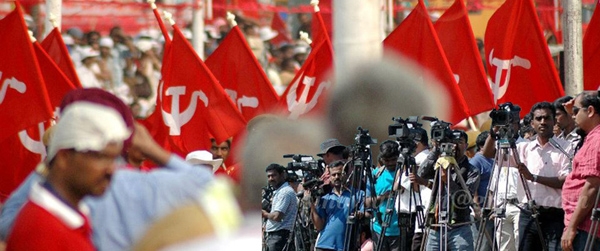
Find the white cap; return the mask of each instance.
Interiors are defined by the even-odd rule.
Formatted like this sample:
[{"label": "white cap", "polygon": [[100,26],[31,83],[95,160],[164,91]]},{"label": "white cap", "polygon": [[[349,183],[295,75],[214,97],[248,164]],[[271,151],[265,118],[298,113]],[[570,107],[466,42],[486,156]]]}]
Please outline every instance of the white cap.
[{"label": "white cap", "polygon": [[73,37],[67,34],[63,34],[62,37],[63,41],[65,44],[66,45],[72,45],[74,44],[74,40]]},{"label": "white cap", "polygon": [[200,150],[198,151],[194,151],[189,153],[186,157],[186,161],[191,164],[194,165],[209,165],[213,167],[213,173],[216,172],[221,165],[223,161],[222,159],[213,159],[213,154],[205,150]]},{"label": "white cap", "polygon": [[83,101],[79,101],[71,104],[64,110],[59,121],[55,126],[53,137],[49,144],[47,162],[51,161],[60,149],[74,149],[77,151],[101,151],[110,143],[114,142],[121,144],[130,136],[131,132],[127,127],[121,115],[115,110],[106,106]]},{"label": "white cap", "polygon": [[265,26],[260,28],[259,33],[261,40],[266,41],[270,40],[274,38],[278,35],[278,32],[273,30],[270,27],[266,26]]},{"label": "white cap", "polygon": [[299,54],[307,54],[308,52],[308,48],[305,46],[303,46],[299,45],[294,48],[293,53],[294,55]]},{"label": "white cap", "polygon": [[102,37],[99,41],[99,45],[100,47],[104,47],[113,48],[114,44],[114,41],[109,37]]},{"label": "white cap", "polygon": [[136,48],[142,52],[145,52],[153,48],[153,43],[151,40],[145,39],[141,39],[136,42],[135,43]]},{"label": "white cap", "polygon": [[82,61],[86,59],[87,58],[92,57],[96,57],[100,55],[99,52],[92,48],[92,47],[87,46],[81,48],[81,59]]}]

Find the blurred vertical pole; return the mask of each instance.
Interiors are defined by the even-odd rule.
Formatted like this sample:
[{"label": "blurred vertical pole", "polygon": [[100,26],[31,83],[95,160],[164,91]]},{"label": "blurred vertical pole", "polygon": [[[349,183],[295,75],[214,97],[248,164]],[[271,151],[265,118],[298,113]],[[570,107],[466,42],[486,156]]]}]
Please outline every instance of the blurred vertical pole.
[{"label": "blurred vertical pole", "polygon": [[203,13],[205,5],[204,6],[203,0],[192,0],[192,11],[193,15],[192,20],[192,45],[199,57],[203,60],[205,60],[204,55],[204,13]]},{"label": "blurred vertical pole", "polygon": [[565,57],[565,94],[573,96],[583,91],[583,76],[582,29],[582,5],[581,0],[565,0],[564,2],[566,6],[565,11],[564,43]]},{"label": "blurred vertical pole", "polygon": [[[382,41],[381,37],[382,7],[380,0],[334,0],[333,5],[333,26],[334,34],[333,39],[335,70],[335,78],[338,79],[344,75],[359,69],[361,65],[381,59],[382,55]],[[345,83],[336,82],[336,86],[343,86]]]},{"label": "blurred vertical pole", "polygon": [[[52,30],[55,26],[54,25],[59,28],[59,31],[61,29],[62,15],[62,0],[46,0],[46,15],[44,23],[44,28],[43,37],[45,38]],[[51,22],[51,17],[53,20],[53,22]]]}]

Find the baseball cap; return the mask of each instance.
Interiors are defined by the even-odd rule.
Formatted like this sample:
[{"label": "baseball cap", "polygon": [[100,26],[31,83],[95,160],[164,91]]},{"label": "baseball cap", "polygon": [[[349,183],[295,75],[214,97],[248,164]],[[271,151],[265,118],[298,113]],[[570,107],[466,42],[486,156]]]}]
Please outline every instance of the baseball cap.
[{"label": "baseball cap", "polygon": [[329,151],[334,148],[345,148],[345,146],[341,144],[338,140],[334,138],[330,138],[321,143],[320,148],[321,149],[320,153],[317,154],[317,156],[321,156],[320,157],[324,155]]}]

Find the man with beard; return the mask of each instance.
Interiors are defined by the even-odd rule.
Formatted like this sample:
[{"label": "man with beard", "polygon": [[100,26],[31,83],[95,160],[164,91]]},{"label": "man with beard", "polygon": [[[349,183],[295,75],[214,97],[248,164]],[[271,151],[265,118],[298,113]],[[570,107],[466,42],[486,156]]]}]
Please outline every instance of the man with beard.
[{"label": "man with beard", "polygon": [[[320,198],[317,205],[311,202],[311,214],[316,229],[321,234],[316,244],[316,250],[331,250],[340,251],[344,250],[345,241],[346,221],[350,211],[363,206],[362,199],[364,195],[361,190],[353,196],[350,190],[345,186],[344,181],[346,177],[346,173],[344,169],[345,161],[339,160],[329,164],[330,177],[329,178],[332,185],[332,191]],[[305,195],[310,197],[310,193],[308,190]],[[353,205],[349,204],[353,201]]]},{"label": "man with beard", "polygon": [[[583,250],[590,231],[592,223],[590,216],[593,208],[598,206],[594,205],[600,183],[600,117],[598,113],[600,110],[600,98],[597,91],[589,91],[579,94],[567,107],[567,111],[572,111],[572,115],[578,128],[577,130],[580,135],[586,135],[583,140],[583,145],[574,158],[572,172],[567,177],[562,190],[562,207],[565,212],[565,228],[562,237],[561,244],[563,251],[579,250]],[[600,243],[597,235],[593,250],[600,250]]]},{"label": "man with beard", "polygon": [[[556,111],[554,106],[548,102],[538,102],[529,110],[532,118],[531,124],[537,135],[536,139],[532,141],[518,144],[517,148],[521,162],[517,167],[520,173],[526,180],[531,193],[532,199],[538,207],[538,213],[537,218],[541,229],[538,228],[532,215],[532,210],[523,189],[518,189],[518,197],[524,209],[519,218],[519,250],[530,250],[541,246],[539,235],[540,230],[544,238],[545,246],[550,250],[560,250],[560,240],[564,226],[563,222],[564,212],[561,207],[561,189],[569,170],[570,159],[561,150],[548,142],[554,136],[553,129]],[[553,139],[562,149],[569,149],[569,142],[559,139]]]},{"label": "man with beard", "polygon": [[262,210],[262,218],[268,219],[264,230],[267,234],[267,247],[269,251],[293,250],[288,245],[288,240],[291,236],[297,211],[297,206],[298,202],[294,191],[290,185],[285,180],[285,168],[278,164],[270,164],[266,169],[267,177],[269,185],[274,189],[272,200],[272,204],[271,211]]},{"label": "man with beard", "polygon": [[87,102],[80,102],[73,104],[64,111],[60,121],[56,124],[53,137],[48,148],[48,156],[45,161],[48,167],[48,174],[45,180],[34,184],[29,195],[28,201],[19,213],[7,242],[7,250],[95,250],[91,237],[92,231],[87,214],[87,209],[79,204],[86,195],[101,196],[108,188],[113,174],[116,168],[116,161],[120,154],[123,146],[123,141],[128,138],[131,133],[127,128],[123,119],[117,111],[107,107]]}]

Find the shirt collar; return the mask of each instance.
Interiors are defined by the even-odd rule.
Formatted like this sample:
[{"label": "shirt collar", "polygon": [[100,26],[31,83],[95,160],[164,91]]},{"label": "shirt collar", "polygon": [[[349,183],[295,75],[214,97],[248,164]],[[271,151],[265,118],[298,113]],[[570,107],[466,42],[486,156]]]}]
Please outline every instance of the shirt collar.
[{"label": "shirt collar", "polygon": [[82,203],[79,204],[79,212],[65,203],[54,194],[46,188],[41,186],[39,183],[34,183],[29,196],[30,201],[41,207],[57,218],[67,226],[72,229],[76,229],[84,226],[86,220],[84,217],[84,213],[86,216],[89,212],[89,208]]}]

